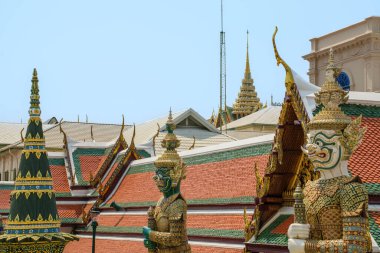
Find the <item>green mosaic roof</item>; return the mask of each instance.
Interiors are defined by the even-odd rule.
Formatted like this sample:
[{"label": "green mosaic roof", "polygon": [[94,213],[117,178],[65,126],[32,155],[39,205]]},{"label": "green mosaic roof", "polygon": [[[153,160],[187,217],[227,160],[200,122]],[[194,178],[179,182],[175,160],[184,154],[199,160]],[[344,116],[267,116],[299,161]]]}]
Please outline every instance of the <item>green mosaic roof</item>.
[{"label": "green mosaic roof", "polygon": [[275,245],[286,246],[288,242],[288,238],[286,234],[282,234],[272,233],[273,230],[291,216],[292,215],[280,215],[277,219],[268,226],[263,232],[259,234],[258,238],[252,243],[257,244],[266,244]]},{"label": "green mosaic roof", "polygon": [[83,223],[83,220],[80,218],[61,218],[61,223],[65,223],[66,224],[71,223],[75,224],[73,223]]},{"label": "green mosaic roof", "polygon": [[369,195],[380,195],[380,184],[378,183],[364,183],[365,186],[367,190]]},{"label": "green mosaic roof", "polygon": [[374,219],[370,216],[369,219],[370,232],[377,244],[380,245],[380,229],[378,225],[376,223]]},{"label": "green mosaic roof", "polygon": [[[344,113],[350,116],[356,116],[363,115],[363,117],[375,118],[379,118],[380,116],[380,107],[376,106],[367,105],[347,104],[343,104],[339,106],[341,107],[341,108]],[[323,107],[322,105],[318,105],[313,112],[313,115],[316,115]]]},{"label": "green mosaic roof", "polygon": [[[208,163],[224,161],[233,159],[249,157],[270,154],[272,148],[272,144],[263,144],[261,145],[251,146],[235,150],[231,150],[213,153],[212,154],[202,155],[185,158],[184,157],[184,161],[188,166]],[[155,167],[152,161],[152,163],[142,165],[132,166],[128,171],[128,175],[140,173],[151,172],[155,170]]]},{"label": "green mosaic roof", "polygon": [[[243,230],[233,230],[217,229],[213,229],[187,228],[188,235],[193,236],[215,237],[244,239],[244,234]],[[142,233],[142,227],[132,226],[128,227],[124,226],[117,226],[119,227],[111,226],[98,226],[96,231],[98,232],[107,233]],[[88,227],[75,230],[78,232],[92,232],[92,228],[93,227],[89,226]]]},{"label": "green mosaic roof", "polygon": [[64,158],[50,158],[48,159],[49,165],[61,166],[64,166],[65,164]]},{"label": "green mosaic roof", "polygon": [[140,149],[136,151],[138,152],[137,153],[143,158],[148,158],[152,156],[145,150],[141,149]]},{"label": "green mosaic roof", "polygon": [[[218,198],[198,199],[194,199],[186,200],[187,204],[191,205],[212,204],[216,205],[221,204],[225,205],[232,204],[250,204],[254,203],[254,197],[252,196],[244,196],[246,197],[226,198]],[[145,202],[135,202],[123,203],[117,202],[118,205],[124,208],[133,207],[144,207],[155,206],[157,202],[153,201],[147,201]],[[106,204],[101,207],[110,207],[110,204]]]},{"label": "green mosaic roof", "polygon": [[7,185],[1,184],[0,185],[0,190],[13,190],[14,188],[14,184],[10,185],[6,184]]}]

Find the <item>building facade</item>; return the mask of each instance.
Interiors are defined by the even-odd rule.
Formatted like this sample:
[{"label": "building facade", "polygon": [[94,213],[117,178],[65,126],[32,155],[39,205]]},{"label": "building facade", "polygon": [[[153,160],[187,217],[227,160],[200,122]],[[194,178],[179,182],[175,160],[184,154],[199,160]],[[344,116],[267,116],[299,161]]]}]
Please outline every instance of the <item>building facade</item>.
[{"label": "building facade", "polygon": [[333,47],[335,55],[335,60],[337,64],[348,76],[350,83],[350,90],[366,92],[380,92],[380,17],[372,16],[360,22],[328,34],[310,40],[311,44],[311,52],[302,57],[309,62],[309,81],[318,86],[323,84],[325,72],[324,71],[328,63],[329,49]]}]

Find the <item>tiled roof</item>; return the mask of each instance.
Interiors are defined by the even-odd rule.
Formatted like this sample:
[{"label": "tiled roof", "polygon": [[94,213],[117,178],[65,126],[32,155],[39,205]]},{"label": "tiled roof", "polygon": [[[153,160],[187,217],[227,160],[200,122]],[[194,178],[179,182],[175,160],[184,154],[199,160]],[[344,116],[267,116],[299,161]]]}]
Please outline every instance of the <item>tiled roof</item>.
[{"label": "tiled roof", "polygon": [[[195,143],[194,148],[204,147],[207,146],[228,142],[236,140],[226,135],[199,128],[178,128],[174,131],[181,144],[176,150],[179,151],[188,150],[192,145],[194,141],[192,137],[195,137]],[[162,148],[161,143],[167,132],[163,131],[164,132],[160,132],[156,139],[155,143],[156,155],[158,156],[163,153],[164,149]]]},{"label": "tiled roof", "polygon": [[227,124],[227,129],[232,130],[230,129],[235,129],[248,126],[253,124],[268,125],[277,125],[279,116],[281,111],[282,106],[269,106],[258,111]]},{"label": "tiled roof", "polygon": [[379,162],[380,160],[380,130],[380,118],[373,118],[363,117],[362,122],[362,126],[366,127],[365,135],[361,144],[351,157],[349,161],[349,166],[350,172],[354,175],[358,175],[361,179],[366,185],[370,193],[378,195],[380,194],[380,187],[376,188],[376,184],[380,184],[380,177],[378,176],[380,172]]},{"label": "tiled roof", "polygon": [[[191,108],[184,111],[173,113],[173,120],[177,127],[176,132],[177,138],[181,141],[181,145],[178,150],[179,151],[188,149],[193,143],[193,136],[196,138],[195,147],[200,147],[213,145],[226,142],[234,141],[235,139],[226,135],[222,134],[211,124]],[[165,126],[167,119],[167,114],[165,116],[136,125],[135,137],[134,141],[136,145],[148,144],[148,145],[152,146],[151,141],[152,143],[153,137],[157,134],[158,124],[160,127],[160,131],[159,135],[156,139],[155,147],[156,151],[156,155],[160,155],[163,151],[161,145],[161,141],[166,134],[166,130]],[[133,135],[133,128],[127,128],[123,133],[127,142],[130,143]],[[187,127],[186,122],[191,124]]]},{"label": "tiled roof", "polygon": [[90,178],[90,172],[94,177],[97,171],[100,167],[102,163],[107,157],[107,150],[104,148],[77,148],[72,154],[75,170],[75,174],[79,185],[88,185]]},{"label": "tiled roof", "polygon": [[49,165],[51,173],[53,180],[53,186],[55,191],[58,192],[70,192],[66,169],[65,167],[65,163],[63,158],[55,158],[53,159],[49,159]]},{"label": "tiled roof", "polygon": [[9,212],[10,204],[10,194],[13,189],[14,189],[14,185],[2,185],[4,184],[0,185],[0,212],[7,213]]},{"label": "tiled roof", "polygon": [[[0,122],[0,149],[3,144],[8,144],[6,145],[12,144],[20,140],[20,133],[23,128],[24,128],[23,134],[24,132],[24,135],[27,127],[27,123],[10,123]],[[43,124],[43,129],[45,130],[54,126],[55,125]]]},{"label": "tiled roof", "polygon": [[[100,239],[96,239],[95,247],[97,253],[107,253],[111,252],[126,253],[146,253],[147,250],[144,246],[142,241],[119,240]],[[89,249],[91,249],[92,242],[92,238],[80,238],[80,240],[71,242],[64,248],[64,253],[81,253],[88,252]],[[191,245],[192,253],[241,253],[243,249],[223,248],[209,246]]]},{"label": "tiled roof", "polygon": [[[95,245],[96,253],[108,253],[112,252],[125,253],[146,253],[147,251],[144,246],[142,241],[115,240],[97,239]],[[64,249],[64,253],[85,253],[89,252],[92,247],[92,239],[86,238],[80,238],[80,241],[73,241],[69,243]]]},{"label": "tiled roof", "polygon": [[378,245],[380,245],[380,212],[376,212],[370,211],[369,213],[370,217],[369,220],[370,230],[371,234]]},{"label": "tiled roof", "polygon": [[285,246],[287,245],[287,241],[288,239],[286,233],[289,226],[293,221],[294,220],[293,215],[287,215],[283,214],[285,215],[280,215],[263,231],[259,234],[257,239],[252,243],[256,244],[260,244],[279,245]]},{"label": "tiled roof", "polygon": [[81,219],[83,207],[84,206],[80,204],[74,205],[62,205],[58,204],[57,207],[60,219],[61,219],[62,223],[82,223],[82,219]]},{"label": "tiled roof", "polygon": [[[82,122],[74,122],[62,121],[62,128],[65,132],[67,136],[71,140],[75,142],[81,142],[85,141],[90,142],[92,141],[91,134],[91,126],[95,142],[109,142],[115,139],[120,133],[121,125],[113,124],[86,123]],[[63,145],[63,140],[64,136],[60,131],[59,123],[54,125],[44,125],[44,133],[46,144],[47,149],[62,149]],[[20,140],[20,132],[22,128],[20,125],[17,131],[17,134],[15,130],[4,132],[10,135],[14,136],[10,146],[16,146],[21,147],[24,145]],[[0,124],[0,130],[1,128],[1,122]],[[8,123],[4,123],[4,126]],[[2,138],[1,133],[0,138]]]},{"label": "tiled roof", "polygon": [[[208,215],[188,214],[187,227],[193,229],[205,229],[228,230],[237,230],[242,231],[244,226],[243,215],[232,215],[226,214]],[[147,217],[144,215],[98,215],[98,221],[99,225],[103,226],[116,227],[139,227],[146,226],[147,221]]]},{"label": "tiled roof", "polygon": [[[207,200],[223,199],[224,200],[246,197],[252,200],[255,193],[255,177],[253,167],[256,161],[262,173],[268,161],[271,145],[266,144],[252,147],[243,148],[239,150],[234,150],[205,155],[184,158],[185,163],[188,165],[187,172],[187,177],[182,184],[182,192],[189,204],[193,201],[205,200],[207,205]],[[108,202],[108,204],[114,201],[128,204],[135,203],[137,206],[139,202],[143,206],[151,204],[158,200],[161,194],[157,189],[152,179],[154,168],[153,163],[143,165],[131,166],[116,192]],[[145,182],[145,187],[141,187],[141,182]],[[239,185],[239,187],[234,186]]]},{"label": "tiled roof", "polygon": [[342,110],[348,115],[358,116],[361,115],[364,117],[375,118],[380,118],[380,106],[361,105],[353,104],[345,104],[341,105]]}]

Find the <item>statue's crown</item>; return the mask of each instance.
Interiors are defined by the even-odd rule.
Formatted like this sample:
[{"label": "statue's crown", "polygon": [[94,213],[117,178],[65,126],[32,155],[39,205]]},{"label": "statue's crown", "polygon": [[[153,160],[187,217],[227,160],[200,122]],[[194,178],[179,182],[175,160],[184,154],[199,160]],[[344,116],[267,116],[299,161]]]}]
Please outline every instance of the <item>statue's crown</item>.
[{"label": "statue's crown", "polygon": [[167,168],[170,172],[170,176],[172,179],[172,187],[176,187],[180,180],[185,179],[186,175],[186,167],[183,162],[182,158],[177,154],[176,148],[180,146],[180,142],[174,133],[176,126],[173,121],[172,113],[170,109],[168,120],[166,124],[166,128],[168,132],[162,141],[161,146],[166,149],[162,155],[154,162],[155,168]]},{"label": "statue's crown", "polygon": [[364,135],[365,129],[360,127],[361,120],[361,116],[354,120],[353,120],[341,110],[340,105],[346,103],[348,99],[348,91],[345,91],[341,88],[336,79],[341,70],[335,65],[334,58],[334,53],[332,49],[330,49],[328,64],[326,70],[326,78],[320,90],[315,95],[316,105],[320,107],[321,109],[312,119],[307,126],[309,130],[334,130],[343,135],[341,142],[345,147],[346,155],[350,155],[356,148]]}]

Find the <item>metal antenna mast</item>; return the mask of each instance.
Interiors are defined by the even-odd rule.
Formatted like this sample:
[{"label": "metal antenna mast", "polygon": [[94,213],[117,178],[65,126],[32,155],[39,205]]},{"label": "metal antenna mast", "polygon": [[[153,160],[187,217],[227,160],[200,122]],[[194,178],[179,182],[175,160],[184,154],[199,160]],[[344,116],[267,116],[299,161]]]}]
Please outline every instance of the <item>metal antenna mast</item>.
[{"label": "metal antenna mast", "polygon": [[[225,33],[223,30],[223,0],[221,0],[221,22],[220,43],[220,105],[219,109],[221,114],[226,113],[227,109],[226,102],[226,60],[225,39]],[[220,130],[222,130],[222,124],[220,124]]]}]

